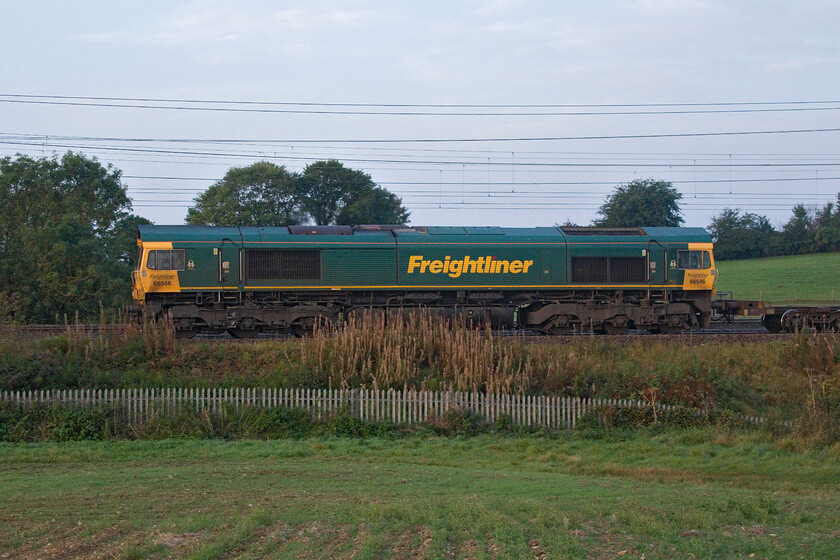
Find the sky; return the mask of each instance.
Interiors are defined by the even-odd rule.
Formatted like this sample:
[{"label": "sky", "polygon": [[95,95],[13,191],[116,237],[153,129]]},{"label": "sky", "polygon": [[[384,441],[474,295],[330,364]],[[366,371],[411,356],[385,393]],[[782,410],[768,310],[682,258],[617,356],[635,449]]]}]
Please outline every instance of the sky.
[{"label": "sky", "polygon": [[836,199],[840,184],[840,3],[832,1],[772,2],[636,1],[570,2],[499,0],[483,2],[167,1],[5,2],[0,5],[0,155],[58,156],[72,148],[121,169],[135,212],[159,224],[181,224],[195,196],[223,177],[228,168],[266,159],[297,173],[314,160],[336,159],[370,174],[375,182],[401,197],[415,225],[549,226],[567,221],[588,225],[614,186],[647,177],[669,181],[683,194],[681,205],[686,226],[706,226],[724,207],[764,214],[779,228],[798,202],[814,208]]}]

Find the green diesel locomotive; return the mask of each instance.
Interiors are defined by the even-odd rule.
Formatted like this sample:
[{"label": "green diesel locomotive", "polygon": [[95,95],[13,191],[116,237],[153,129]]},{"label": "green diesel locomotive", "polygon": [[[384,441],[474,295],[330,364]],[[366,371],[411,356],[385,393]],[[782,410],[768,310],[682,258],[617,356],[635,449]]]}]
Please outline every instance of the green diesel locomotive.
[{"label": "green diesel locomotive", "polygon": [[618,334],[633,328],[668,333],[708,326],[716,275],[711,238],[703,228],[489,227],[416,227],[398,226],[205,227],[201,226],[139,226],[137,243],[141,255],[132,277],[137,316],[172,319],[179,337],[226,331],[237,337],[250,337],[266,331],[306,334],[320,321],[337,324],[354,314],[373,312],[404,314],[420,309],[504,329],[518,328],[553,334],[581,331]]}]

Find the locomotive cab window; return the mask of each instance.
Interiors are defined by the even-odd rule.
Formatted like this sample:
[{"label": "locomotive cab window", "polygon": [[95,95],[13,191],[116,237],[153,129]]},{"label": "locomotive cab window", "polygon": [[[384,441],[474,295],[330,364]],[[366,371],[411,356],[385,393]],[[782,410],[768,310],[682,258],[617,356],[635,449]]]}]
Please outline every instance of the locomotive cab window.
[{"label": "locomotive cab window", "polygon": [[711,268],[711,260],[709,251],[693,250],[679,250],[677,260],[679,269],[688,270],[706,269]]},{"label": "locomotive cab window", "polygon": [[177,250],[153,250],[149,252],[146,263],[147,267],[152,270],[172,270],[181,271],[185,270],[185,249]]}]

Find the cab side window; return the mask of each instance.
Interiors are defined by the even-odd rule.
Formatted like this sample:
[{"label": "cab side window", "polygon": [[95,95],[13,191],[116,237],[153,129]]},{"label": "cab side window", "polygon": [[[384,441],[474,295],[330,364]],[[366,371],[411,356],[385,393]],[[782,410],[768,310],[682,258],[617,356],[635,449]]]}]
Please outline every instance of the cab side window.
[{"label": "cab side window", "polygon": [[171,262],[172,270],[176,270],[181,271],[185,270],[185,250],[171,250]]},{"label": "cab side window", "polygon": [[685,270],[686,269],[690,269],[690,251],[680,250],[678,253],[677,264],[679,269]]},{"label": "cab side window", "polygon": [[179,249],[177,250],[156,250],[150,251],[147,260],[147,268],[154,270],[173,270],[180,271],[185,270],[185,249]]},{"label": "cab side window", "polygon": [[709,251],[691,250],[680,250],[678,253],[678,268],[685,270],[694,270],[711,268],[711,263]]}]

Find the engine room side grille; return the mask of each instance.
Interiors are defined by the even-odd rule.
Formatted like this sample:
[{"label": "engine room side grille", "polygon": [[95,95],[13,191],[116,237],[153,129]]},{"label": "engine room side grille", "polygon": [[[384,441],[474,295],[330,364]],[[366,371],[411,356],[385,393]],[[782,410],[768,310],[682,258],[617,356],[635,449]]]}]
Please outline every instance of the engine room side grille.
[{"label": "engine room side grille", "polygon": [[647,282],[647,259],[643,257],[572,257],[572,282],[578,284],[641,284]]},{"label": "engine room side grille", "polygon": [[645,283],[647,280],[647,259],[644,257],[611,257],[610,262],[610,283],[615,284],[632,284]]},{"label": "engine room side grille", "polygon": [[247,278],[256,280],[271,279],[289,280],[304,279],[320,279],[321,275],[320,258],[320,250],[280,249],[250,249],[246,251],[247,267]]},{"label": "engine room side grille", "polygon": [[572,282],[584,284],[595,283],[603,284],[608,283],[608,257],[572,257]]}]

